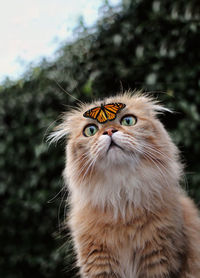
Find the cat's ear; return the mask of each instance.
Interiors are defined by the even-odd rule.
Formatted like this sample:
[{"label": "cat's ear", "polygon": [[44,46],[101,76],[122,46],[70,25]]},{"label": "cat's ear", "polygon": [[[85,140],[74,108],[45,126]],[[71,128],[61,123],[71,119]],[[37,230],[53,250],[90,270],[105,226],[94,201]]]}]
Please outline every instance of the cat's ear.
[{"label": "cat's ear", "polygon": [[174,113],[174,111],[170,109],[163,106],[156,102],[154,102],[152,106],[152,108],[155,114],[162,114],[167,112],[172,113]]},{"label": "cat's ear", "polygon": [[138,92],[133,95],[134,102],[137,103],[135,104],[139,103],[139,106],[142,110],[143,108],[150,117],[151,115],[155,116],[158,114],[162,114],[167,112],[172,113],[174,112],[171,109],[167,108],[160,103],[161,102],[150,95],[150,93],[144,93],[141,91]]}]

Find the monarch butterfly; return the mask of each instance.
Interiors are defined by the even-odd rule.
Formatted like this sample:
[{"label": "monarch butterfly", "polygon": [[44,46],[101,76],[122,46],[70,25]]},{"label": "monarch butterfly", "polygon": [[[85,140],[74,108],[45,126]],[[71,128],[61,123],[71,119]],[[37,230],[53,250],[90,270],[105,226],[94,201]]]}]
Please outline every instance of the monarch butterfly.
[{"label": "monarch butterfly", "polygon": [[86,117],[97,120],[98,122],[102,124],[108,122],[106,121],[111,121],[115,119],[118,112],[126,106],[125,104],[121,103],[110,103],[105,105],[101,104],[101,106],[95,107],[86,111],[83,115],[85,117]]}]

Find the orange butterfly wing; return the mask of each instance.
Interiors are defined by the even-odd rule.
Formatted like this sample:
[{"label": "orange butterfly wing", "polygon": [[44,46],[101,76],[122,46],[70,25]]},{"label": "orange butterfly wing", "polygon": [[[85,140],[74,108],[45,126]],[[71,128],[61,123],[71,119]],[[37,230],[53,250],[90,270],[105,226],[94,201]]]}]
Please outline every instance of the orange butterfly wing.
[{"label": "orange butterfly wing", "polygon": [[100,123],[104,123],[108,121],[108,120],[111,121],[115,119],[116,118],[116,114],[127,105],[120,103],[109,103],[111,104],[102,105],[98,107],[93,108],[87,111],[82,115],[85,117],[86,117],[97,120]]},{"label": "orange butterfly wing", "polygon": [[109,110],[105,109],[105,112],[108,120],[112,121],[113,120],[116,118],[116,113],[110,112]]},{"label": "orange butterfly wing", "polygon": [[101,109],[101,107],[96,107],[94,108],[93,108],[87,111],[82,115],[85,117],[92,118],[93,119],[97,119],[97,117]]},{"label": "orange butterfly wing", "polygon": [[113,120],[116,118],[116,114],[122,109],[125,107],[125,104],[119,103],[110,103],[112,104],[108,104],[104,106],[104,107],[108,120],[112,121]]},{"label": "orange butterfly wing", "polygon": [[97,121],[100,123],[104,123],[108,121],[107,115],[105,113],[103,109],[101,109],[97,117]]}]

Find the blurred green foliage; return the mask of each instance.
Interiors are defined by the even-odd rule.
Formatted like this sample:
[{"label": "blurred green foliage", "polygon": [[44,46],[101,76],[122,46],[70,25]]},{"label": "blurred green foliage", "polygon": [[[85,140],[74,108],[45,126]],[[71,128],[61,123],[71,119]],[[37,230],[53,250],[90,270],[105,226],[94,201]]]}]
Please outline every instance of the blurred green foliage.
[{"label": "blurred green foliage", "polygon": [[[200,23],[200,7],[198,1],[192,0],[188,1],[182,0],[167,1],[124,0],[117,8],[113,8],[107,3],[100,9],[103,15],[94,28],[90,29],[85,28],[83,22],[77,30],[77,40],[73,43],[64,45],[58,52],[56,60],[50,63],[44,60],[38,67],[30,68],[22,79],[16,82],[6,81],[0,88],[0,194],[1,218],[0,241],[1,250],[0,263],[0,277],[9,278],[38,277],[49,277],[53,278],[72,277],[75,273],[69,237],[60,233],[59,238],[59,224],[64,218],[64,206],[67,193],[63,190],[62,171],[64,164],[64,143],[49,148],[45,136],[55,125],[55,121],[60,113],[68,109],[68,105],[75,105],[75,101],[60,89],[58,84],[75,96],[84,101],[89,101],[94,98],[107,96],[129,88],[150,91],[170,108],[178,112],[173,114],[167,114],[162,120],[182,152],[186,166],[186,175],[189,193],[198,203],[200,199],[200,166],[199,161],[200,155],[200,47],[199,31]],[[65,241],[65,248],[60,247]]]}]

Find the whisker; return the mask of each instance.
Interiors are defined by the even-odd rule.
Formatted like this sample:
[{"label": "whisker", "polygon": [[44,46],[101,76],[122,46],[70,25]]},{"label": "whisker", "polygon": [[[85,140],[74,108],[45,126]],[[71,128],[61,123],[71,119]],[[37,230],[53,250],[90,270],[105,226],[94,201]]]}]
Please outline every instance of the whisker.
[{"label": "whisker", "polygon": [[[129,137],[129,140],[127,143],[126,141],[127,144],[132,146],[132,148],[142,155],[150,160],[156,167],[161,175],[164,179],[167,185],[169,186],[169,184],[167,180],[166,179],[166,174],[162,171],[164,170],[168,175],[172,175],[171,174],[167,168],[156,158],[158,157],[156,157],[151,153],[146,150],[146,151],[140,149],[134,144],[133,144],[133,141],[132,138]],[[130,141],[132,141],[132,142],[128,142]],[[134,159],[136,159],[135,156]],[[137,144],[140,145],[142,144]],[[144,144],[143,146],[145,146]]]},{"label": "whisker", "polygon": [[172,159],[167,155],[161,151],[155,148],[154,146],[150,145],[147,143],[144,144],[140,143],[144,148],[147,148],[153,152],[158,154],[164,157],[165,159],[166,157],[169,161],[174,162],[173,159]]},{"label": "whisker", "polygon": [[[60,218],[61,208],[65,200],[66,202],[67,198],[66,200],[65,197],[68,192],[69,191],[65,190],[59,205],[58,212],[58,217],[57,215],[58,219],[58,222],[59,232],[61,232],[61,227],[63,226],[60,224],[64,222],[62,221],[61,223]],[[65,212],[65,207],[64,210],[64,216],[63,217],[65,222],[65,215],[66,217]]]},{"label": "whisker", "polygon": [[89,166],[88,166],[86,171],[85,172],[83,176],[83,180],[84,179],[90,169],[93,164],[95,160],[96,159],[92,159],[90,162]]},{"label": "whisker", "polygon": [[47,203],[51,203],[54,202],[55,199],[59,196],[62,191],[64,191],[64,187],[62,187],[56,195],[49,200],[48,199]]}]

